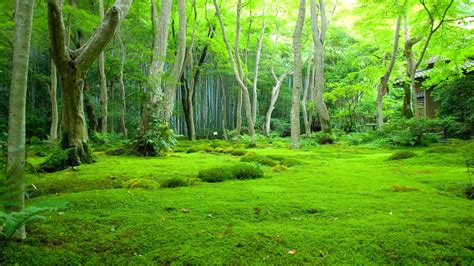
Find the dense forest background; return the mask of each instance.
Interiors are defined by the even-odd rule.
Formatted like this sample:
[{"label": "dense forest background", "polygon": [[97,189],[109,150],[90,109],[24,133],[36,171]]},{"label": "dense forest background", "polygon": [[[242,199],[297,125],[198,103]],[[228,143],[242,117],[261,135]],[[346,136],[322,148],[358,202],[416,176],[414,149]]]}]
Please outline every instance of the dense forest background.
[{"label": "dense forest background", "polygon": [[[473,79],[469,74],[474,53],[472,34],[472,3],[468,1],[426,1],[425,9],[422,5],[425,1],[363,1],[327,1],[325,9],[327,29],[324,45],[324,101],[330,114],[332,127],[338,132],[364,131],[376,122],[376,106],[377,88],[390,62],[397,17],[401,17],[401,27],[395,64],[388,83],[388,91],[383,100],[383,111],[386,122],[413,115],[404,113],[404,99],[408,97],[401,83],[408,80],[406,46],[410,38],[418,38],[419,42],[413,46],[413,54],[416,60],[426,48],[418,70],[425,70],[431,61],[433,68],[421,82],[425,88],[434,87],[434,98],[441,104],[436,116],[444,119],[462,135],[471,130],[474,120]],[[298,1],[274,0],[250,1],[223,1],[219,3],[229,42],[234,47],[237,22],[240,29],[238,57],[241,63],[244,82],[248,84],[251,100],[255,97],[252,89],[254,80],[257,93],[255,125],[256,132],[265,133],[265,117],[270,106],[273,88],[281,80],[281,90],[272,115],[271,128],[275,135],[289,135],[295,66],[292,41],[298,9]],[[186,1],[186,55],[182,75],[177,82],[171,124],[176,133],[187,136],[186,115],[186,96],[190,86],[195,86],[192,98],[194,105],[193,115],[197,138],[208,138],[218,131],[218,137],[240,135],[239,124],[242,124],[242,133],[247,133],[241,91],[233,73],[214,5],[210,0]],[[104,52],[106,99],[102,97],[100,64],[94,63],[88,70],[84,86],[86,115],[89,133],[98,132],[124,135],[124,129],[133,137],[140,123],[153,54],[154,30],[150,1],[135,0],[125,20]],[[50,95],[52,78],[48,36],[47,1],[35,1],[27,99],[27,138],[36,137],[47,140],[51,133],[52,101]],[[0,100],[0,137],[6,141],[9,88],[11,77],[11,69],[14,1],[1,1],[0,6]],[[100,22],[99,1],[87,0],[64,1],[63,12],[70,47],[79,47],[82,41],[88,39]],[[313,58],[314,50],[309,3],[302,33],[302,101],[310,120],[307,124],[307,114],[301,114],[302,133],[309,133],[305,126],[316,132],[321,129],[314,101],[310,94],[315,67]],[[172,4],[163,81],[171,80],[178,45],[179,17],[177,3]],[[61,114],[61,82],[58,83],[57,103]],[[113,1],[104,0],[103,4],[106,11],[112,5]],[[429,32],[440,23],[440,27],[430,37]],[[123,113],[125,128],[120,125]],[[239,8],[240,21],[235,20]],[[256,58],[261,44],[261,56]],[[441,17],[449,4],[446,16]],[[428,36],[432,39],[425,47]]]}]

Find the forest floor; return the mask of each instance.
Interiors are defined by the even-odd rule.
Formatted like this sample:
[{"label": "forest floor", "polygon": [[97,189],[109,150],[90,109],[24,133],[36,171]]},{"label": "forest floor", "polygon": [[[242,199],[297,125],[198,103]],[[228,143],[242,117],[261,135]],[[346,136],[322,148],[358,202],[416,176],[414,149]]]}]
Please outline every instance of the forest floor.
[{"label": "forest floor", "polygon": [[[199,141],[195,144],[184,141],[177,147],[177,151],[164,158],[144,158],[129,156],[110,156],[97,151],[98,162],[51,174],[31,175],[29,181],[31,203],[53,198],[63,199],[69,203],[67,209],[43,214],[47,219],[28,225],[28,239],[22,244],[10,242],[2,252],[6,263],[43,265],[58,264],[211,264],[332,264],[336,263],[365,264],[401,263],[406,264],[435,264],[439,263],[472,265],[474,261],[474,222],[473,201],[465,198],[464,191],[469,181],[462,150],[474,143],[438,144],[423,148],[397,149],[368,146],[326,145],[290,150],[284,142],[264,145],[246,151],[277,160],[288,159],[290,168],[263,166],[264,178],[248,180],[230,180],[218,183],[200,183],[196,178],[200,169],[237,164],[242,157],[229,154],[238,145],[221,141]],[[121,188],[122,184],[132,178],[152,179],[160,183],[176,177],[193,184],[184,187],[151,189]],[[399,150],[415,152],[417,156],[401,160],[387,160],[391,155]],[[33,156],[30,151],[29,162],[37,165],[46,158]]]}]

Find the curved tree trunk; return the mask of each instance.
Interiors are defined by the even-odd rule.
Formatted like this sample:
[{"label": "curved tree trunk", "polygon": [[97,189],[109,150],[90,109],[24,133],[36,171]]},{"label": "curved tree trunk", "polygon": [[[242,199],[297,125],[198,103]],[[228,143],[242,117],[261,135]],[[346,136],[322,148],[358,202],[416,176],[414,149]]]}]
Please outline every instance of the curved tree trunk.
[{"label": "curved tree trunk", "polygon": [[120,67],[119,76],[119,80],[121,92],[121,113],[120,117],[121,131],[125,139],[129,138],[128,137],[128,130],[126,126],[125,118],[126,108],[126,93],[124,81],[124,68],[125,64],[126,54],[125,46],[121,37],[120,30],[117,33],[117,37],[120,47],[121,60]]},{"label": "curved tree trunk", "polygon": [[[7,180],[12,191],[10,191],[11,198],[9,200],[12,204],[5,206],[7,211],[21,211],[24,207],[24,170],[26,153],[25,148],[26,114],[26,97],[27,91],[28,69],[31,35],[34,5],[34,1],[28,0],[17,0],[16,4],[14,37],[13,44],[12,77],[11,82],[9,104],[8,150],[6,170]],[[17,237],[20,239],[26,239],[26,233],[24,225],[19,228]]]},{"label": "curved tree trunk", "polygon": [[253,86],[252,110],[252,119],[255,124],[257,119],[258,97],[257,90],[259,66],[263,40],[265,32],[265,26],[266,6],[266,2],[267,1],[263,0],[263,9],[262,14],[263,20],[262,24],[258,41],[254,67]]},{"label": "curved tree trunk", "polygon": [[384,75],[381,79],[381,81],[377,89],[376,108],[376,112],[377,126],[379,130],[382,130],[384,121],[383,112],[383,96],[387,93],[388,89],[388,84],[391,73],[395,64],[396,56],[398,51],[399,39],[400,35],[401,15],[398,15],[397,19],[395,32],[394,37],[394,42],[389,65]]},{"label": "curved tree trunk", "polygon": [[284,80],[288,74],[288,72],[283,74],[278,78],[277,79],[275,75],[274,78],[276,82],[272,90],[271,100],[270,105],[265,118],[264,133],[265,135],[269,136],[271,131],[271,121],[272,113],[275,107],[276,102],[279,96],[281,86],[282,86]]},{"label": "curved tree trunk", "polygon": [[292,97],[291,120],[291,132],[292,148],[296,149],[300,147],[300,107],[301,103],[300,103],[302,80],[302,67],[301,44],[301,37],[303,28],[306,9],[306,0],[300,0],[299,13],[298,12],[297,22],[295,30],[293,37],[293,44],[295,65],[295,69],[293,87]]},{"label": "curved tree trunk", "polygon": [[310,130],[308,114],[306,106],[306,104],[308,97],[308,92],[310,87],[312,70],[312,66],[311,62],[308,66],[306,76],[306,81],[304,85],[304,90],[302,99],[301,104],[302,111],[305,130],[305,137],[309,137],[310,135]]},{"label": "curved tree trunk", "polygon": [[[315,74],[314,91],[312,94],[316,107],[317,112],[319,117],[322,129],[324,131],[330,132],[331,128],[330,117],[326,106],[324,102],[324,95],[323,97],[325,80],[324,75],[324,45],[326,28],[325,0],[319,0],[319,5],[316,4],[316,0],[311,0],[310,7],[311,11],[312,33],[314,45],[315,64],[316,70]],[[318,21],[318,16],[317,9],[319,6],[319,10],[321,19],[321,29],[319,28]]]}]

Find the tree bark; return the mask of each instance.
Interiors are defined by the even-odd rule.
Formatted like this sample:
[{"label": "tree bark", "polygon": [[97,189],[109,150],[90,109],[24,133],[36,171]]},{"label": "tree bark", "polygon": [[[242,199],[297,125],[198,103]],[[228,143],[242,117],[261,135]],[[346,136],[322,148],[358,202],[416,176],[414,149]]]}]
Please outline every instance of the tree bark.
[{"label": "tree bark", "polygon": [[84,81],[87,70],[113,37],[117,28],[121,23],[128,12],[133,0],[117,0],[113,6],[106,14],[102,22],[97,28],[95,32],[85,44],[76,50],[71,50],[66,46],[65,37],[65,30],[61,7],[59,0],[48,0],[48,23],[51,54],[55,64],[59,70],[62,89],[62,136],[61,145],[63,149],[69,150],[69,158],[64,163],[63,167],[78,165],[82,163],[90,163],[94,161],[94,157],[88,147],[88,136],[85,125],[83,105],[83,89]]},{"label": "tree bark", "polygon": [[[245,83],[241,66],[236,64],[236,60],[234,60],[234,56],[230,45],[228,41],[226,32],[225,28],[220,12],[217,0],[213,0],[219,22],[223,36],[224,41],[232,67],[235,76],[238,84],[241,89],[242,93],[244,106],[246,114],[247,125],[249,133],[251,140],[249,146],[256,146],[256,136],[254,127],[254,123],[252,119],[252,108],[249,94],[248,89]],[[240,22],[239,18],[240,10],[237,14],[237,33],[239,32],[240,26]],[[239,10],[241,7],[241,0],[239,0],[237,9]],[[238,59],[238,50],[235,55]],[[237,63],[241,61],[237,59]],[[236,37],[238,40],[238,33]]]},{"label": "tree bark", "polygon": [[53,143],[57,141],[58,133],[58,115],[57,94],[57,69],[52,59],[51,62],[51,68],[50,79],[51,85],[50,89],[51,111],[51,120],[50,135],[50,139],[51,143]]},{"label": "tree bark", "polygon": [[176,86],[182,74],[183,68],[186,52],[186,39],[187,25],[186,8],[186,4],[185,0],[178,0],[179,31],[178,36],[178,40],[176,58],[172,70],[171,75],[171,79],[165,87],[165,92],[162,100],[163,104],[164,115],[163,120],[170,121],[174,107],[174,103],[176,96]]},{"label": "tree bark", "polygon": [[226,131],[227,107],[227,101],[226,90],[223,77],[220,74],[220,85],[222,96],[221,94],[222,102],[222,107],[221,122],[222,134],[224,139],[227,140],[228,140],[227,134]]},{"label": "tree bark", "polygon": [[310,135],[310,126],[306,104],[308,97],[308,92],[310,88],[312,70],[312,66],[311,62],[308,66],[306,76],[306,81],[303,88],[304,88],[303,96],[302,98],[301,105],[305,130],[305,137],[309,137]]},{"label": "tree bark", "polygon": [[163,0],[161,3],[161,8],[159,16],[156,4],[156,0],[152,0],[151,2],[154,39],[152,61],[149,73],[149,91],[146,102],[145,101],[142,117],[142,124],[139,133],[141,137],[147,132],[154,114],[161,114],[160,118],[164,117],[162,106],[159,102],[164,97],[164,92],[162,86],[162,76],[164,69],[170,21],[171,8],[172,4],[172,0]]},{"label": "tree bark", "polygon": [[[14,37],[13,44],[12,77],[11,82],[9,104],[8,148],[6,171],[7,175],[7,182],[11,188],[9,202],[12,203],[5,206],[6,210],[11,212],[20,211],[24,208],[24,191],[25,187],[24,182],[24,170],[26,153],[25,148],[26,114],[26,101],[29,59],[30,46],[34,4],[34,0],[17,0],[16,4]],[[26,239],[26,234],[25,227],[21,226],[16,237],[20,239]]]},{"label": "tree bark", "polygon": [[266,6],[266,2],[267,1],[263,0],[263,8],[262,15],[261,15],[263,19],[259,37],[255,59],[254,70],[253,82],[252,115],[252,119],[255,124],[257,120],[258,96],[257,91],[259,66],[260,60],[263,41],[264,36],[265,32],[265,26]]},{"label": "tree bark", "polygon": [[[101,51],[97,59],[99,71],[100,87],[100,92],[99,97],[101,109],[101,130],[100,128],[101,133],[107,133],[108,113],[108,97],[106,77],[105,70],[105,55],[104,51]],[[99,9],[100,19],[103,20],[104,16],[104,7],[103,0],[99,0]]]},{"label": "tree bark", "polygon": [[313,35],[315,61],[316,73],[315,71],[314,93],[312,93],[313,99],[315,103],[317,112],[320,120],[321,126],[323,131],[330,132],[331,128],[330,117],[326,106],[324,102],[324,96],[323,98],[325,78],[324,73],[324,46],[326,27],[325,0],[319,0],[319,8],[321,20],[321,29],[319,28],[318,21],[318,17],[316,0],[310,0],[311,17],[312,27],[312,37]]},{"label": "tree bark", "polygon": [[275,82],[275,84],[272,90],[271,100],[269,108],[267,111],[265,121],[264,130],[264,134],[269,137],[271,130],[271,123],[272,113],[275,107],[276,102],[279,96],[281,86],[283,85],[283,82],[289,73],[287,72],[283,74],[278,78],[275,75],[273,71],[272,72]]},{"label": "tree bark", "polygon": [[[396,56],[398,51],[400,32],[401,19],[401,15],[397,15],[396,27],[394,37],[393,49],[392,50],[390,62],[388,67],[382,78],[380,83],[377,89],[376,108],[376,112],[377,126],[378,130],[382,130],[384,122],[383,111],[383,96],[387,93],[388,89],[388,84],[391,73],[395,64]],[[397,5],[398,7],[398,2]]]},{"label": "tree bark", "polygon": [[119,43],[120,47],[121,60],[120,67],[119,76],[119,80],[121,92],[121,113],[120,117],[121,131],[125,139],[129,138],[128,137],[128,130],[126,126],[125,116],[126,110],[126,91],[124,81],[124,69],[126,56],[126,52],[124,43],[121,37],[120,30],[118,30],[117,35],[117,39]]},{"label": "tree bark", "polygon": [[306,9],[306,0],[300,0],[300,4],[299,9],[295,31],[293,36],[294,62],[295,67],[293,87],[292,97],[291,120],[291,132],[292,148],[296,149],[300,148],[300,102],[302,82],[302,67],[301,44],[301,37],[303,29]]}]

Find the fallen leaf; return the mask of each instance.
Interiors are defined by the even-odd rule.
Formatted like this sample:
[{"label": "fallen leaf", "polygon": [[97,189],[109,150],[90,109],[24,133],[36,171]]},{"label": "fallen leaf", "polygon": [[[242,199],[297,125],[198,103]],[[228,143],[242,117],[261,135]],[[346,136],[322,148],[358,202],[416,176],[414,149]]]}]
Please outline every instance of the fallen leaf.
[{"label": "fallen leaf", "polygon": [[289,249],[288,254],[293,255],[297,254],[296,253],[296,250],[290,250]]},{"label": "fallen leaf", "polygon": [[181,211],[184,213],[188,213],[189,211],[189,209],[185,208],[184,207]]}]

